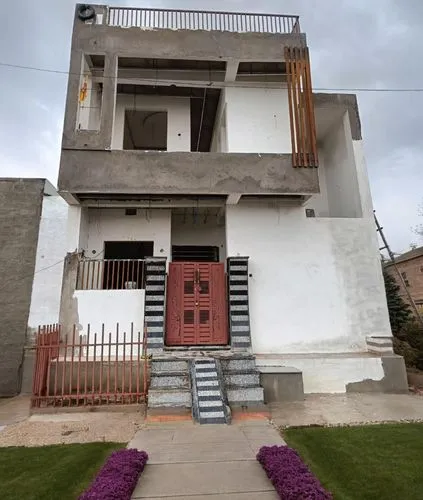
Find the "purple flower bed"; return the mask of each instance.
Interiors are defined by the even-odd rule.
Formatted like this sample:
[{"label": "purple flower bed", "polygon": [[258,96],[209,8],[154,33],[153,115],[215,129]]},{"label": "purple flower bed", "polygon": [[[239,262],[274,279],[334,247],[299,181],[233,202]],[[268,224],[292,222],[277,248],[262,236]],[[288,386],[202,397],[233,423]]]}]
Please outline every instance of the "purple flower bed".
[{"label": "purple flower bed", "polygon": [[282,500],[332,500],[332,494],[326,491],[321,485],[317,478],[314,476],[295,451],[287,446],[264,446],[259,451],[257,455],[257,459],[261,464],[276,490]]},{"label": "purple flower bed", "polygon": [[90,486],[79,498],[79,500],[130,500],[132,494],[138,481],[139,476],[143,470],[148,460],[148,456],[146,452],[133,449],[123,449],[114,452],[109,456],[106,462]]}]

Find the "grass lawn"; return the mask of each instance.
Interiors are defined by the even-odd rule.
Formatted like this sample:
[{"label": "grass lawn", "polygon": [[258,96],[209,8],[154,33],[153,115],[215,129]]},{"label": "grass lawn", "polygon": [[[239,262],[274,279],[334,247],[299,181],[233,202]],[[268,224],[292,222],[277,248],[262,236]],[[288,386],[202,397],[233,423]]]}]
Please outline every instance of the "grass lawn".
[{"label": "grass lawn", "polygon": [[31,500],[46,499],[75,500],[89,484],[110,453],[125,446],[124,444],[114,443],[90,443],[88,444],[81,444],[59,445],[29,448],[25,447],[14,447],[0,448],[0,500]]},{"label": "grass lawn", "polygon": [[392,499],[421,500],[423,496],[423,424],[388,424],[353,427],[286,429],[283,434],[289,446],[295,448],[324,486],[333,493],[336,500],[361,500]]}]

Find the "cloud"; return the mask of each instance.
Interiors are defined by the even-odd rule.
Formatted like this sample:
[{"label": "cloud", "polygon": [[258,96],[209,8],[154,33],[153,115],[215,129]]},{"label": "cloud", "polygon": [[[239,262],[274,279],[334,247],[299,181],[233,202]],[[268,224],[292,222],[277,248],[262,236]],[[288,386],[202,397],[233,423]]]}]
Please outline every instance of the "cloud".
[{"label": "cloud", "polygon": [[[420,63],[421,43],[421,27],[423,23],[423,2],[416,0],[401,2],[394,0],[287,0],[263,0],[260,4],[255,0],[216,0],[212,3],[204,0],[180,0],[178,7],[186,9],[204,9],[285,13],[300,15],[302,29],[306,32],[311,52],[313,81],[314,87],[337,88],[395,88],[423,86],[423,69]],[[423,147],[420,134],[423,129],[423,93],[358,93],[368,167],[375,207],[395,250],[405,249],[416,237],[410,228],[419,222],[417,211],[421,198]],[[43,73],[0,67],[0,175],[47,176],[55,183],[59,162],[60,132],[62,125],[66,86],[66,75]],[[70,46],[74,7],[74,0],[55,2],[53,11],[32,0],[20,0],[13,4],[13,9],[6,9],[0,19],[0,61],[68,71]],[[113,0],[112,5],[121,6],[145,7],[145,2],[137,0]],[[173,0],[152,1],[148,5],[159,8],[176,8]]]}]

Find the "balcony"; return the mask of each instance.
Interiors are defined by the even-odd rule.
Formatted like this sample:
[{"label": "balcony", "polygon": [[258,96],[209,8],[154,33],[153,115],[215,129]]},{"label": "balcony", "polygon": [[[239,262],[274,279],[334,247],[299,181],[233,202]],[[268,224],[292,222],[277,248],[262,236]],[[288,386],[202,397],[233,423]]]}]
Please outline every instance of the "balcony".
[{"label": "balcony", "polygon": [[109,7],[107,13],[107,26],[130,28],[135,27],[146,29],[198,30],[211,31],[226,31],[240,33],[252,32],[257,33],[277,33],[281,34],[300,33],[299,16],[292,15],[212,11],[188,10],[133,8]]},{"label": "balcony", "polygon": [[127,151],[62,150],[59,177],[59,189],[63,195],[68,193],[80,200],[90,194],[106,193],[110,196],[151,195],[216,195],[225,196],[235,193],[246,195],[307,195],[319,192],[318,174],[316,168],[292,169],[292,155],[272,153],[226,153]]}]

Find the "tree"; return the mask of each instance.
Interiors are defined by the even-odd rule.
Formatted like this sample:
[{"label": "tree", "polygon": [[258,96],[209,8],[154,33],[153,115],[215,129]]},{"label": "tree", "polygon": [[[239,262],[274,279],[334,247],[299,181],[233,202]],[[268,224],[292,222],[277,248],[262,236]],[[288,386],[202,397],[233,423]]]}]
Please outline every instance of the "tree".
[{"label": "tree", "polygon": [[385,285],[385,290],[387,299],[390,321],[393,335],[399,337],[401,336],[401,331],[410,320],[412,316],[409,305],[403,300],[399,292],[400,291],[400,287],[385,266],[383,269],[383,273]]}]

